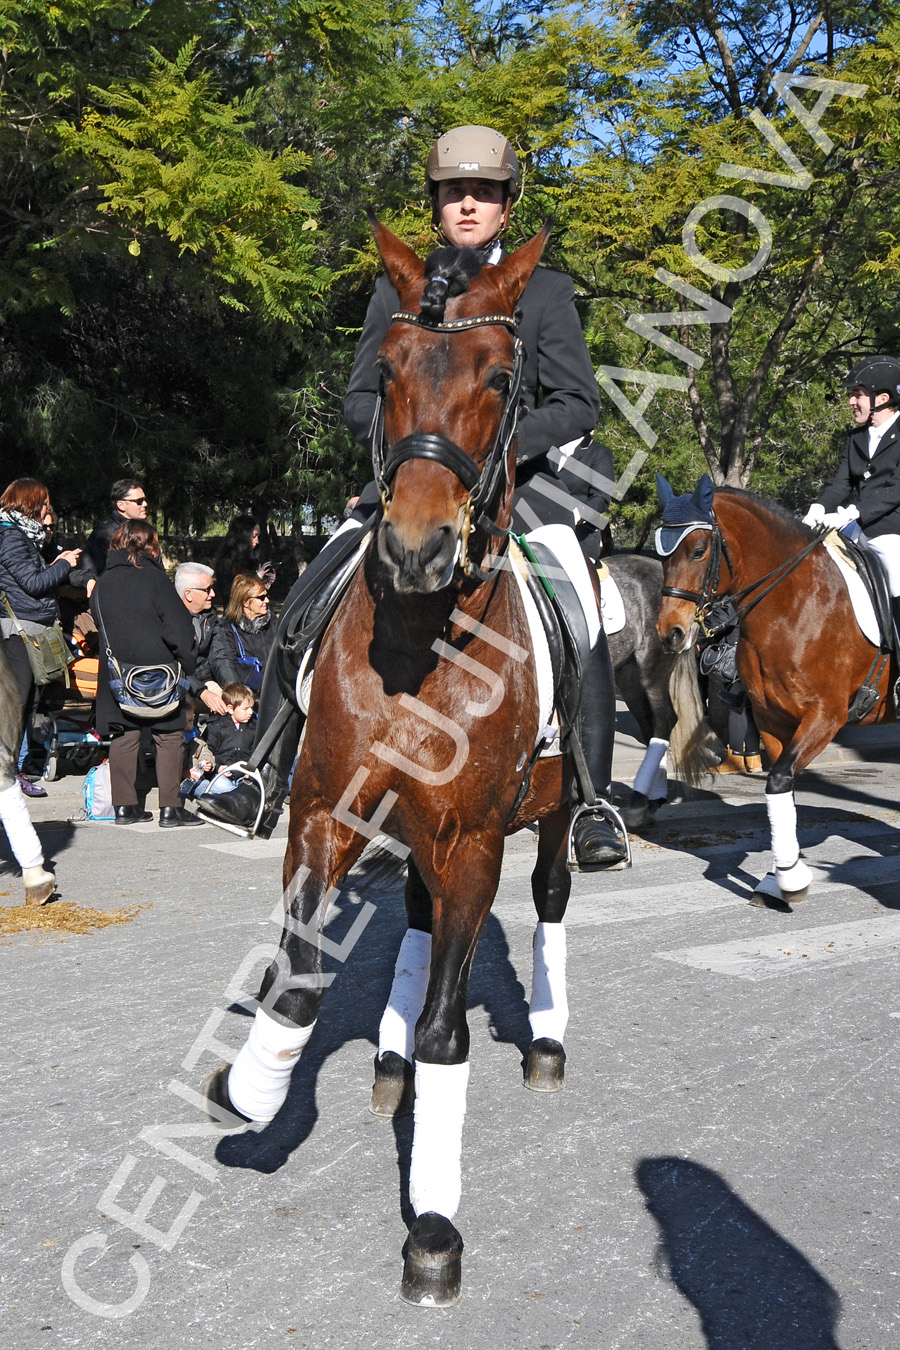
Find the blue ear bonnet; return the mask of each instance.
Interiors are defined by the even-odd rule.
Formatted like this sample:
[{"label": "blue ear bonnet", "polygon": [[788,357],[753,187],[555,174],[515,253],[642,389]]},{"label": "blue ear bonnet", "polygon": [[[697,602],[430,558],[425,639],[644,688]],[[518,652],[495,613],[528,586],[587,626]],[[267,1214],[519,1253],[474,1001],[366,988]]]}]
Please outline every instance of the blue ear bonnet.
[{"label": "blue ear bonnet", "polygon": [[662,558],[673,553],[687,533],[699,528],[712,531],[714,524],[713,500],[714,486],[708,475],[704,474],[693,494],[675,496],[670,486],[661,475],[657,475],[658,493],[664,508],[661,527],[656,531],[655,541],[656,551]]}]

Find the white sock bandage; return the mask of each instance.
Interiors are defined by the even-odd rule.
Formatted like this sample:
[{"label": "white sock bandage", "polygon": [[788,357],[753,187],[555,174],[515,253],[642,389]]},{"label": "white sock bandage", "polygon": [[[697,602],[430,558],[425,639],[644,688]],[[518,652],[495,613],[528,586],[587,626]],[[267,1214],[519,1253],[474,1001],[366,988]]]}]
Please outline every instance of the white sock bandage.
[{"label": "white sock bandage", "polygon": [[18,783],[14,783],[9,787],[0,792],[0,819],[6,832],[10,847],[21,869],[39,867],[44,861],[41,845],[30,816],[25,798]]},{"label": "white sock bandage", "polygon": [[569,1016],[566,987],[566,932],[563,924],[537,922],[533,944],[533,974],[529,1018],[533,1039],[548,1038],[563,1042]]},{"label": "white sock bandage", "polygon": [[413,1060],[415,1027],[423,1008],[430,974],[431,934],[409,928],[403,938],[395,965],[394,978],[388,1002],[380,1023],[378,1047],[379,1057],[387,1052],[394,1052],[411,1064]]},{"label": "white sock bandage", "polygon": [[233,1104],[241,1114],[256,1122],[267,1123],[273,1119],[286,1098],[292,1071],[312,1033],[315,1023],[307,1027],[285,1026],[273,1020],[263,1009],[259,1007],[247,1041],[238,1054],[228,1076],[228,1094]]},{"label": "white sock bandage", "polygon": [[461,1195],[461,1150],[469,1072],[469,1062],[457,1065],[417,1064],[415,1077],[416,1091],[414,1133],[410,1167],[409,1196],[416,1216],[433,1211],[453,1220],[457,1212]]},{"label": "white sock bandage", "polygon": [[797,819],[796,808],[793,792],[766,794],[766,803],[771,835],[773,857],[776,869],[791,869],[799,860],[799,845],[797,837]]},{"label": "white sock bandage", "polygon": [[[634,780],[633,790],[648,797],[653,796],[666,796],[665,785],[666,781],[665,760],[669,745],[667,740],[653,737],[650,741],[641,764]],[[662,793],[654,793],[660,769],[662,769]]]}]

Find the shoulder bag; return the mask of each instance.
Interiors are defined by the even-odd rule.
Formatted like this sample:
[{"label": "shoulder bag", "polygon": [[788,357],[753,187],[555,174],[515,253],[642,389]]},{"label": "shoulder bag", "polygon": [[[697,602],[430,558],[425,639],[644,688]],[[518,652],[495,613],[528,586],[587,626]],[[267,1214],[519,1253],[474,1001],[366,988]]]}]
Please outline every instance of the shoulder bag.
[{"label": "shoulder bag", "polygon": [[24,645],[36,684],[40,687],[64,679],[67,689],[70,683],[68,669],[74,658],[68,647],[58,618],[52,625],[45,626],[39,634],[27,634],[12,609],[5,592],[0,592],[3,603]]},{"label": "shoulder bag", "polygon": [[109,685],[112,696],[121,709],[133,718],[147,720],[161,720],[176,711],[187,689],[179,662],[150,665],[142,665],[119,662],[112,653],[100,610],[99,601],[95,591],[93,596],[101,642],[105,650],[109,674]]}]

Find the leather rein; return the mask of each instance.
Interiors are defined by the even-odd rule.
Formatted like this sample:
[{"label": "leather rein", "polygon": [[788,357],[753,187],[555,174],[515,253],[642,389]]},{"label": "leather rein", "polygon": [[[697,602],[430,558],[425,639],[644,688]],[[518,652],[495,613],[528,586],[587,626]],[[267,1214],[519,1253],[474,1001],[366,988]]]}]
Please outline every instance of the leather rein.
[{"label": "leather rein", "polygon": [[490,534],[508,534],[505,530],[483,513],[483,509],[493,498],[503,476],[509,486],[508,456],[511,444],[516,434],[524,369],[524,346],[517,334],[516,318],[501,314],[485,314],[451,321],[431,322],[410,311],[397,311],[391,315],[392,322],[408,323],[432,332],[452,334],[491,325],[503,326],[514,335],[513,368],[502,419],[489,454],[480,470],[470,455],[455,442],[438,433],[414,432],[388,447],[384,437],[385,383],[382,376],[370,433],[374,473],[385,511],[391,501],[391,483],[398,468],[411,459],[424,459],[437,463],[452,472],[467,490],[460,536],[461,545],[458,564],[464,575],[483,582],[492,579],[493,573],[484,571],[468,555],[469,536],[474,526]]},{"label": "leather rein", "polygon": [[[722,556],[733,574],[733,564],[727,544],[713,510],[710,515],[712,520],[710,553],[701,593],[664,585],[661,596],[693,601],[696,605],[695,620],[706,638],[711,639],[744,617],[787,577],[821,542],[825,532],[819,533],[808,545],[760,578],[738,591],[727,593],[733,610],[725,623],[709,623],[711,612],[723,597],[718,596]],[[743,606],[740,602],[761,586],[766,586],[753,600]]]}]

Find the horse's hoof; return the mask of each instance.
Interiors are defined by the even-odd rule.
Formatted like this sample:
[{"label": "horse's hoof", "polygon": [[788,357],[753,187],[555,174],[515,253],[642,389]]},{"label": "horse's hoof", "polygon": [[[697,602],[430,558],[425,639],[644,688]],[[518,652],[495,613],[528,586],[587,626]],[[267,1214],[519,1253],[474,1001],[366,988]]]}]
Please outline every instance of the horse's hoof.
[{"label": "horse's hoof", "polygon": [[397,1053],[389,1051],[375,1057],[375,1077],[370,1105],[371,1114],[384,1117],[402,1117],[413,1113],[415,1098],[415,1077],[412,1065]]},{"label": "horse's hoof", "polygon": [[202,1093],[206,1105],[207,1115],[212,1122],[224,1129],[229,1129],[249,1123],[249,1118],[240,1113],[233,1104],[228,1093],[228,1077],[231,1066],[226,1064],[211,1074],[204,1083]]},{"label": "horse's hoof", "polygon": [[461,1236],[449,1219],[435,1212],[426,1212],[417,1218],[411,1228],[403,1252],[405,1265],[401,1287],[401,1298],[411,1304],[427,1307],[444,1307],[459,1301],[461,1284],[461,1259],[463,1244]]},{"label": "horse's hoof", "polygon": [[524,1078],[525,1086],[535,1092],[560,1092],[564,1085],[564,1070],[566,1055],[562,1044],[551,1038],[543,1037],[534,1041],[529,1049]]},{"label": "horse's hoof", "polygon": [[647,795],[633,790],[627,806],[621,810],[620,814],[623,821],[628,829],[635,829],[649,823],[651,819],[650,804]]}]

